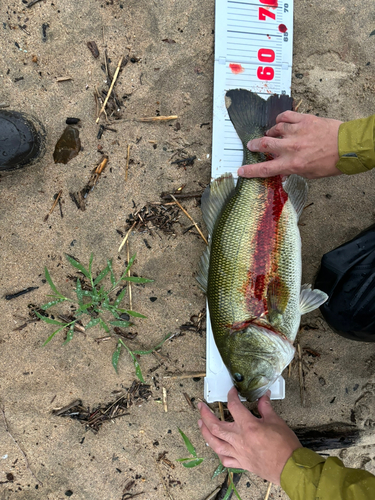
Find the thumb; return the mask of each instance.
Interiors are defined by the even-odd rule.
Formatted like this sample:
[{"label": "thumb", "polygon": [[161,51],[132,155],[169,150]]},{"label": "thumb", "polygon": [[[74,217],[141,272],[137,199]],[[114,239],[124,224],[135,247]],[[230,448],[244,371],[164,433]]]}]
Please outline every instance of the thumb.
[{"label": "thumb", "polygon": [[258,410],[260,414],[263,419],[268,420],[272,418],[277,415],[271,405],[270,398],[271,392],[267,390],[267,393],[258,400]]}]

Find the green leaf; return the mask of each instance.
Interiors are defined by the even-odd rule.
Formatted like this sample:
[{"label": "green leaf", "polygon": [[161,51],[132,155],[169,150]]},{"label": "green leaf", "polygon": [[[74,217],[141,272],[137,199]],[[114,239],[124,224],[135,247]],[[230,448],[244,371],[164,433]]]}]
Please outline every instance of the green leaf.
[{"label": "green leaf", "polygon": [[228,468],[229,473],[230,472],[239,474],[245,472],[244,469]]},{"label": "green leaf", "polygon": [[228,500],[232,492],[233,488],[233,484],[231,481],[228,487],[227,491],[223,499],[224,500]]},{"label": "green leaf", "polygon": [[182,465],[187,468],[191,468],[195,467],[199,465],[203,462],[204,458],[197,458],[187,462],[182,462]]},{"label": "green leaf", "polygon": [[140,366],[138,362],[138,361],[133,353],[128,347],[122,340],[121,338],[118,342],[120,343],[126,348],[133,360],[134,365],[137,377],[143,383],[145,383],[145,381],[142,374]]},{"label": "green leaf", "polygon": [[112,260],[107,260],[107,265],[110,271],[111,282],[114,287],[116,285],[116,281],[113,270],[112,265]]},{"label": "green leaf", "polygon": [[213,479],[218,476],[218,475],[226,470],[226,469],[221,462],[218,466],[215,470],[213,474],[212,479]]},{"label": "green leaf", "polygon": [[48,271],[47,267],[45,267],[45,277],[50,286],[54,293],[60,297],[62,297],[62,295],[58,292],[56,287],[53,282]]},{"label": "green leaf", "polygon": [[116,372],[117,372],[117,367],[121,351],[121,344],[122,343],[118,342],[117,347],[112,356],[112,364]]},{"label": "green leaf", "polygon": [[35,310],[35,314],[43,321],[50,324],[58,325],[62,325],[62,327],[64,327],[68,324],[49,318],[41,315],[41,314],[36,311]]},{"label": "green leaf", "polygon": [[150,354],[161,347],[166,340],[173,334],[169,333],[161,342],[154,347],[149,350],[137,350],[133,351],[134,354],[143,355]]},{"label": "green leaf", "polygon": [[51,307],[55,305],[65,301],[69,299],[64,298],[60,298],[53,301],[51,301],[39,307],[43,310],[46,310]]},{"label": "green leaf", "polygon": [[91,253],[89,263],[89,274],[91,280],[92,278],[92,267],[93,257],[94,257],[93,253]]},{"label": "green leaf", "polygon": [[55,335],[56,334],[65,328],[65,324],[63,327],[61,327],[52,333],[43,344],[44,347],[48,342],[52,341],[51,340]]},{"label": "green leaf", "polygon": [[127,288],[125,285],[124,287],[119,294],[113,304],[117,308],[124,297],[126,293],[127,289]]},{"label": "green leaf", "polygon": [[74,322],[70,327],[67,333],[67,335],[66,339],[63,344],[64,345],[65,345],[72,340],[74,333]]},{"label": "green leaf", "polygon": [[125,328],[133,325],[133,323],[126,321],[119,320],[117,321],[110,321],[110,323],[111,325]]},{"label": "green leaf", "polygon": [[110,333],[108,332],[110,331],[108,325],[101,319],[103,318],[99,318],[99,322],[101,327],[105,330],[106,333]]},{"label": "green leaf", "polygon": [[[239,500],[241,500],[241,498],[233,482],[232,477],[229,473],[230,486],[232,487],[232,488],[235,494],[238,499]],[[242,469],[241,472],[244,472]],[[232,470],[231,468],[230,470]]]},{"label": "green leaf", "polygon": [[123,280],[136,283],[145,283],[152,282],[155,280],[138,277],[132,276],[126,276],[121,278]]},{"label": "green leaf", "polygon": [[94,281],[94,285],[97,285],[108,273],[110,269],[109,270],[108,264],[99,274]]},{"label": "green leaf", "polygon": [[147,317],[137,312],[133,311],[125,310],[124,312],[131,316],[141,318],[147,318]]},{"label": "green leaf", "polygon": [[65,254],[66,257],[70,264],[81,272],[88,278],[90,278],[90,274],[89,273],[82,264],[81,264],[68,254]]},{"label": "green leaf", "polygon": [[85,327],[85,331],[86,330],[96,325],[100,322],[100,318],[92,318],[87,324]]},{"label": "green leaf", "polygon": [[128,274],[129,269],[130,269],[134,262],[136,258],[136,254],[134,254],[130,259],[127,266],[125,271],[121,277],[120,279],[121,279]]},{"label": "green leaf", "polygon": [[194,447],[191,442],[183,432],[180,428],[178,428],[179,432],[183,439],[186,447],[189,452],[193,457],[198,458]]},{"label": "green leaf", "polygon": [[83,298],[83,293],[81,283],[79,278],[77,278],[76,293],[79,305],[80,303],[81,305]]},{"label": "green leaf", "polygon": [[141,382],[144,383],[145,383],[138,360],[137,360],[132,351],[129,350],[129,352],[133,360],[134,365],[135,369],[136,375]]},{"label": "green leaf", "polygon": [[86,304],[81,304],[79,308],[76,312],[76,314],[84,312],[91,307],[92,307],[92,303],[88,303]]}]

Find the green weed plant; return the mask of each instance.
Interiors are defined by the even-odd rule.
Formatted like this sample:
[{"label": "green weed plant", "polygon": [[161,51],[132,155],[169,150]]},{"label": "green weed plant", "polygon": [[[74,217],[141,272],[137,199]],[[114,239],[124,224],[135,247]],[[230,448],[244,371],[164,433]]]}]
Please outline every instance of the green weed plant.
[{"label": "green weed plant", "polygon": [[[46,267],[45,268],[45,277],[53,293],[49,296],[51,300],[39,308],[44,311],[64,302],[69,301],[75,306],[74,317],[71,321],[59,321],[43,315],[36,311],[36,315],[44,322],[58,327],[46,340],[43,345],[49,343],[57,333],[67,328],[65,345],[73,339],[75,326],[78,321],[84,322],[83,317],[88,317],[87,321],[84,325],[85,331],[97,325],[110,335],[112,327],[128,328],[134,324],[120,317],[125,314],[131,317],[142,318],[147,317],[137,312],[119,307],[127,291],[126,282],[141,284],[153,282],[153,280],[145,278],[127,275],[137,255],[132,256],[124,272],[119,279],[116,279],[112,266],[112,260],[108,260],[105,268],[94,278],[92,270],[93,253],[90,257],[88,269],[71,256],[66,254],[67,261],[89,281],[91,290],[83,289],[81,281],[77,276],[76,287],[76,300],[66,297],[58,291]],[[156,346],[148,350],[138,350],[132,351],[120,338],[112,357],[112,364],[116,372],[122,348],[126,349],[133,361],[137,377],[144,383],[143,375],[136,356],[148,354],[159,348],[170,335],[168,335]],[[111,286],[106,288],[102,283],[104,279],[109,274]],[[112,320],[103,320],[103,314],[108,316],[108,312]],[[120,293],[115,297],[113,293],[122,287]]]},{"label": "green weed plant", "polygon": [[[197,466],[201,464],[205,459],[197,456],[195,448],[191,442],[181,429],[178,428],[180,434],[183,440],[188,451],[192,457],[182,458],[176,460],[179,462],[181,462],[184,467],[188,468],[192,468]],[[242,469],[230,468],[224,467],[221,461],[218,466],[215,470],[213,474],[212,479],[213,479],[223,472],[228,472],[228,477],[229,483],[228,488],[223,500],[227,500],[233,492],[236,496],[238,500],[242,500],[234,484],[233,479],[233,473],[242,473],[245,471]]]}]

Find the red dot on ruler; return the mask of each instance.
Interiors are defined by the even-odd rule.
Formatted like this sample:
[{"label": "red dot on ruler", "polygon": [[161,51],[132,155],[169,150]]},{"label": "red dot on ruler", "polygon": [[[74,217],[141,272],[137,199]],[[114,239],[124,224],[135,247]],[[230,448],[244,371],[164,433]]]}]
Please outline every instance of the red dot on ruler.
[{"label": "red dot on ruler", "polygon": [[244,72],[244,69],[241,64],[234,63],[230,63],[229,66],[230,69],[233,74],[238,74]]},{"label": "red dot on ruler", "polygon": [[287,29],[286,25],[282,24],[281,23],[278,27],[278,28],[281,33],[285,33],[287,30]]}]

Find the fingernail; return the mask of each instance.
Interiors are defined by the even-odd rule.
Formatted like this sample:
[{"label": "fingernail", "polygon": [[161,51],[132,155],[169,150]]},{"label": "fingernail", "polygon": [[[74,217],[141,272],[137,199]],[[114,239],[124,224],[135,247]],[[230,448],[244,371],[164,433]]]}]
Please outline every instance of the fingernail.
[{"label": "fingernail", "polygon": [[249,141],[247,144],[247,148],[250,150],[251,150],[252,142],[253,141]]},{"label": "fingernail", "polygon": [[266,393],[266,397],[267,395],[270,399],[271,395],[271,391],[269,389]]},{"label": "fingernail", "polygon": [[200,429],[202,426],[202,420],[198,420],[198,425]]},{"label": "fingernail", "polygon": [[237,172],[239,176],[243,176],[244,172],[244,168],[242,167],[240,167]]},{"label": "fingernail", "polygon": [[199,410],[202,408],[202,404],[200,401],[197,406]]}]

